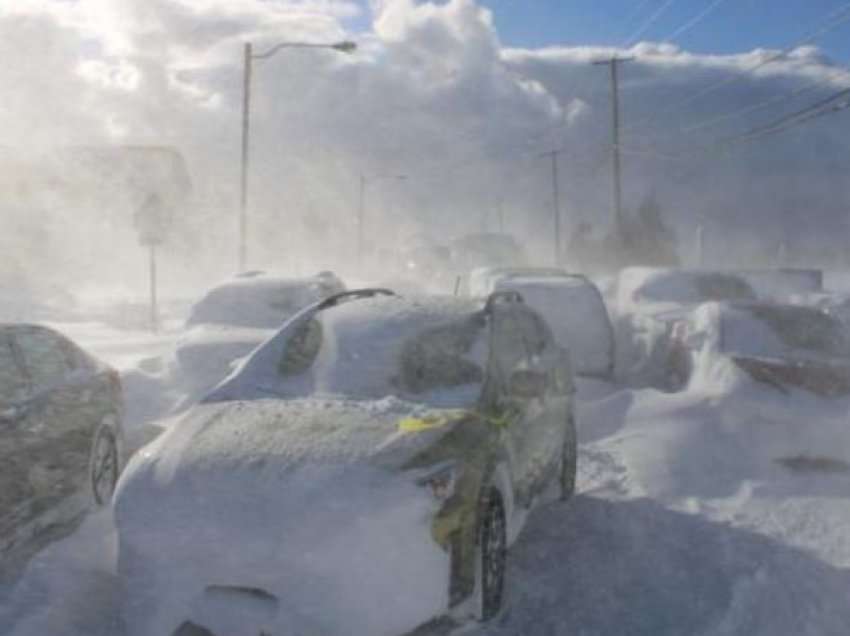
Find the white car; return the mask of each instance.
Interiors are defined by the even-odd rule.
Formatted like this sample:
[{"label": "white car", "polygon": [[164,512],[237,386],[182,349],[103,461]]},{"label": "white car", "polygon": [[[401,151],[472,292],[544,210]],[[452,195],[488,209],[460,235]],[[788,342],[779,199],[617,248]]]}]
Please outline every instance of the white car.
[{"label": "white car", "polygon": [[304,307],[344,290],[344,284],[331,272],[323,272],[313,277],[293,278],[271,275],[261,272],[247,272],[212,288],[192,308],[186,323],[186,330],[177,343],[176,351],[177,371],[182,385],[194,395],[199,395],[210,389],[232,371],[231,364],[249,353],[273,333],[287,320]]},{"label": "white car", "polygon": [[576,444],[572,377],[567,352],[559,348],[541,318],[514,293],[495,294],[485,302],[464,298],[403,299],[385,290],[359,290],[332,297],[299,313],[197,406],[133,458],[117,488],[115,515],[124,592],[124,621],[131,636],[263,634],[317,636],[397,636],[436,621],[441,625],[494,618],[501,610],[508,567],[505,551],[522,529],[528,512],[548,497],[569,498],[575,486]]},{"label": "white car", "polygon": [[850,332],[845,324],[816,307],[750,301],[740,302],[707,303],[674,325],[666,365],[669,386],[673,389],[682,389],[695,380],[699,386],[736,382],[744,378],[784,393],[799,389],[820,397],[840,397],[850,395]]},{"label": "white car", "polygon": [[618,374],[631,384],[666,388],[668,380],[666,362],[672,327],[677,322],[685,318],[697,307],[705,302],[731,300],[757,300],[756,292],[746,280],[733,272],[637,267],[631,267],[620,271],[616,284],[616,305],[614,322],[617,334]]},{"label": "white car", "polygon": [[470,293],[474,296],[485,296],[497,291],[515,291],[547,321],[559,345],[569,350],[575,374],[586,377],[610,378],[614,372],[615,354],[615,341],[613,328],[602,296],[595,284],[583,275],[568,273],[560,268],[478,268],[470,274]]}]

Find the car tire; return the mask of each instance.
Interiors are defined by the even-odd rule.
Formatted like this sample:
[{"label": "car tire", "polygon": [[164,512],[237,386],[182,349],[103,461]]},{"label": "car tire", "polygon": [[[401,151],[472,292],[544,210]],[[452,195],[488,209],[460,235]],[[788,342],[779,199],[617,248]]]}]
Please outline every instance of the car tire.
[{"label": "car tire", "polygon": [[504,600],[507,565],[507,523],[502,495],[497,488],[491,487],[483,494],[481,502],[481,514],[478,526],[478,537],[476,553],[476,619],[481,622],[488,621],[497,616],[502,609]]},{"label": "car tire", "polygon": [[119,476],[119,458],[117,441],[113,429],[107,424],[101,424],[96,431],[92,441],[89,466],[89,481],[94,501],[99,507],[110,502]]},{"label": "car tire", "polygon": [[559,484],[559,499],[564,502],[571,497],[575,491],[577,466],[577,436],[574,418],[571,414],[567,421],[560,465]]}]

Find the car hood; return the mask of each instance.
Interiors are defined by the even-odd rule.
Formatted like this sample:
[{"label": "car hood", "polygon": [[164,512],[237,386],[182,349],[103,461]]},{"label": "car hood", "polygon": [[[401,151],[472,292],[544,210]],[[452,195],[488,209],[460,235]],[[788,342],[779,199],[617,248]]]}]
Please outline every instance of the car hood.
[{"label": "car hood", "polygon": [[[329,624],[325,630],[305,630],[296,633],[400,633],[402,624],[380,631],[363,612],[356,576],[338,568],[350,566],[389,598],[396,584],[419,590],[423,577],[438,584],[425,586],[427,602],[412,596],[414,607],[402,613],[405,625],[424,621],[447,602],[444,582],[448,574],[448,557],[432,539],[429,526],[437,505],[429,490],[418,484],[420,470],[397,472],[415,455],[433,444],[465,418],[461,412],[428,411],[394,399],[374,402],[261,400],[200,405],[172,425],[161,437],[138,453],[123,475],[115,496],[115,518],[119,539],[119,566],[139,607],[128,611],[133,624],[151,621],[151,628],[137,631],[147,634],[169,633],[177,626],[170,617],[183,616],[216,585],[262,590],[284,603],[279,619],[292,622],[324,596],[334,601],[350,629]],[[400,549],[415,567],[398,579],[398,559],[386,561]],[[151,596],[150,612],[146,609],[144,597]]]},{"label": "car hood", "polygon": [[[239,506],[246,496],[259,502],[276,500],[281,489],[288,488],[306,468],[342,475],[357,467],[389,474],[402,469],[416,456],[432,446],[453,428],[470,417],[469,412],[458,410],[436,410],[393,399],[375,401],[323,400],[268,400],[199,404],[175,422],[156,440],[136,453],[124,472],[116,492],[116,519],[121,522],[146,513],[140,510],[155,502],[170,501],[169,507],[180,509],[195,506],[208,498],[217,514],[232,505]],[[344,490],[346,480],[342,478],[340,487]]]},{"label": "car hood", "polygon": [[365,462],[387,468],[399,468],[419,452],[437,441],[455,424],[470,416],[471,412],[460,409],[437,409],[389,398],[375,401],[335,399],[301,399],[291,400],[267,399],[200,404],[171,426],[155,444],[142,450],[140,463],[155,465],[159,478],[168,481],[187,471],[226,471],[253,470],[270,463],[280,466],[290,466],[304,462],[344,464]]}]

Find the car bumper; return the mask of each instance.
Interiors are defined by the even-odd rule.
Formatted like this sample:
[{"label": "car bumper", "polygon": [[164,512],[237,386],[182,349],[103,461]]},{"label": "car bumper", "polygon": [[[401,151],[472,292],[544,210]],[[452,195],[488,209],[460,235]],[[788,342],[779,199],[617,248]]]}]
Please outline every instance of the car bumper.
[{"label": "car bumper", "polygon": [[[160,636],[175,634],[188,621],[220,636],[235,634],[278,636],[332,636],[339,635],[398,636],[447,612],[451,556],[432,539],[430,524],[434,506],[424,492],[405,492],[397,505],[388,505],[386,497],[378,508],[356,514],[343,503],[330,501],[319,510],[302,511],[313,521],[320,519],[314,532],[281,527],[278,542],[235,537],[229,544],[198,542],[199,534],[183,528],[152,542],[131,542],[122,537],[119,544],[119,568],[124,584],[124,617],[129,636]],[[276,534],[276,528],[262,528],[265,534]]]}]

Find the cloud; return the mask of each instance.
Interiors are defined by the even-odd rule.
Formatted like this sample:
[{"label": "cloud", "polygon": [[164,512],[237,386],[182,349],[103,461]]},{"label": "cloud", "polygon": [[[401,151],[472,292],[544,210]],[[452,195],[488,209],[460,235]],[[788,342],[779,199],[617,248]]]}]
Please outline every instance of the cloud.
[{"label": "cloud", "polygon": [[[369,236],[390,245],[418,229],[442,236],[495,226],[496,209],[503,210],[509,230],[534,247],[548,244],[552,201],[549,165],[539,154],[560,147],[563,208],[568,230],[582,219],[604,229],[610,222],[610,93],[606,70],[591,62],[614,55],[633,56],[621,71],[625,194],[630,209],[652,191],[683,237],[698,220],[742,243],[738,252],[768,248],[804,219],[824,226],[822,240],[836,242],[850,201],[845,177],[848,171],[847,120],[839,115],[720,154],[706,151],[719,139],[741,133],[850,84],[850,75],[814,47],[805,47],[755,69],[777,52],[761,49],[737,55],[698,55],[670,44],[642,42],[626,50],[592,47],[509,49],[501,44],[490,13],[473,0],[372,2],[373,28],[353,35],[350,28],[366,9],[361,3],[329,0],[81,0],[77,2],[36,1],[5,4],[0,11],[0,85],[4,95],[0,116],[6,146],[25,149],[113,143],[170,145],[182,150],[195,181],[195,206],[182,210],[166,258],[203,263],[209,277],[232,271],[239,162],[243,42],[251,40],[259,52],[281,41],[333,42],[356,36],[359,48],[355,55],[292,48],[255,63],[252,87],[251,250],[253,265],[321,267],[323,254],[351,257],[360,176],[407,175],[407,180],[369,180],[366,217]],[[116,277],[132,267],[136,249],[128,222],[130,210],[79,210],[57,251],[92,277],[102,276],[95,264],[117,259]],[[108,231],[121,236],[81,255],[73,248],[89,234]],[[709,120],[773,99],[777,103],[691,130]],[[679,105],[707,86],[725,84],[701,98]],[[62,237],[62,215],[54,215],[51,227]]]}]

